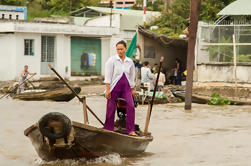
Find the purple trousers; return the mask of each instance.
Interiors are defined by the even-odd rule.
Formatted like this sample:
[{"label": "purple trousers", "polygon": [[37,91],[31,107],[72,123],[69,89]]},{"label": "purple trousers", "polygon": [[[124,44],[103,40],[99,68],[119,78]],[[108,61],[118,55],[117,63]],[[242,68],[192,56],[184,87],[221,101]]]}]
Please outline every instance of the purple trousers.
[{"label": "purple trousers", "polygon": [[117,103],[116,102],[117,98],[123,98],[127,101],[127,105],[126,112],[127,113],[126,120],[126,130],[128,134],[136,129],[135,128],[134,124],[135,122],[135,111],[133,99],[130,86],[125,74],[123,74],[123,75],[114,88],[111,93],[111,98],[107,100],[107,106],[106,119],[104,127],[106,129],[112,131],[114,130],[114,122]]}]

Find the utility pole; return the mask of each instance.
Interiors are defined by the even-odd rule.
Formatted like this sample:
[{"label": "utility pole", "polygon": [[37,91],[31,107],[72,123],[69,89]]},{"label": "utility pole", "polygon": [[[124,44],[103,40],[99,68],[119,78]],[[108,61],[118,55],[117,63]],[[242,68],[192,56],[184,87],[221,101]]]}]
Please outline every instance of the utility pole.
[{"label": "utility pole", "polygon": [[201,4],[201,0],[190,0],[190,24],[188,29],[189,29],[188,51],[187,60],[187,73],[186,84],[185,103],[185,110],[191,110],[192,106],[191,107],[192,100],[192,96],[193,78],[194,63],[195,55],[195,48],[196,40],[197,30],[199,15],[200,8]]},{"label": "utility pole", "polygon": [[69,4],[70,8],[69,11],[70,9],[70,15],[72,11],[72,0],[69,0]]},{"label": "utility pole", "polygon": [[112,27],[112,14],[113,2],[114,1],[110,0],[110,6],[111,10],[110,15],[110,27]]}]

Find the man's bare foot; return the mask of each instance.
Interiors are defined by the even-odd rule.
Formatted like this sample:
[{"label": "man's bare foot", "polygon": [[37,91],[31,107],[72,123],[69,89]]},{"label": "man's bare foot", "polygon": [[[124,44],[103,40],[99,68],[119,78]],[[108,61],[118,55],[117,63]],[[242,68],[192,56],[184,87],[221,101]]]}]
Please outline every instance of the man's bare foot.
[{"label": "man's bare foot", "polygon": [[133,131],[128,134],[131,136],[139,136]]}]

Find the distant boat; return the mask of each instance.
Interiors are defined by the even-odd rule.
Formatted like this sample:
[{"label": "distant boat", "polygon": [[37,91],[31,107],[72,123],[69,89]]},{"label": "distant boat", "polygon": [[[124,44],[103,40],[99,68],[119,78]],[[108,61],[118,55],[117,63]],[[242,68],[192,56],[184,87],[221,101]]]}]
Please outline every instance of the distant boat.
[{"label": "distant boat", "polygon": [[[69,89],[65,87],[66,88],[62,88],[53,90],[35,90],[27,91],[24,93],[16,94],[12,95],[12,98],[15,99],[23,100],[34,101],[46,100],[57,101],[67,101],[65,102],[72,100],[75,96]],[[73,88],[76,93],[80,93],[81,89],[80,87],[75,87]]]}]

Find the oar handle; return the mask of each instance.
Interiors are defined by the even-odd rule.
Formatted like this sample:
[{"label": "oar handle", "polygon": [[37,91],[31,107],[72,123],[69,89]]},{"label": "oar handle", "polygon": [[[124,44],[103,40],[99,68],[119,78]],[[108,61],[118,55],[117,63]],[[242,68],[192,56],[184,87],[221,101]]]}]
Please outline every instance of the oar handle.
[{"label": "oar handle", "polygon": [[155,95],[157,88],[159,78],[160,74],[160,70],[161,70],[164,59],[163,55],[160,60],[160,64],[158,72],[157,77],[155,84],[154,90],[152,98],[152,101],[151,99],[149,106],[148,104],[148,109],[147,113],[145,126],[144,133],[146,136],[148,133],[148,129],[150,121],[151,115],[152,110],[155,97]]},{"label": "oar handle", "polygon": [[[158,83],[161,70],[164,59],[164,56],[162,56],[160,60],[159,70],[158,71],[157,78],[155,84],[154,90],[151,102],[151,107],[152,107],[155,97],[155,94],[157,90]],[[151,111],[150,112],[153,110],[151,108]]]},{"label": "oar handle", "polygon": [[[84,98],[80,98],[79,96],[71,87],[59,74],[49,63],[48,65],[49,67],[60,79],[73,93],[79,100],[79,101],[83,103],[83,100],[86,100]],[[89,107],[90,106],[86,105],[87,108],[94,117],[104,126],[104,124],[97,116]]]},{"label": "oar handle", "polygon": [[49,63],[48,65],[49,67],[60,79],[74,94],[79,100],[81,103],[82,101],[82,100],[79,96],[70,86],[58,73]]}]

